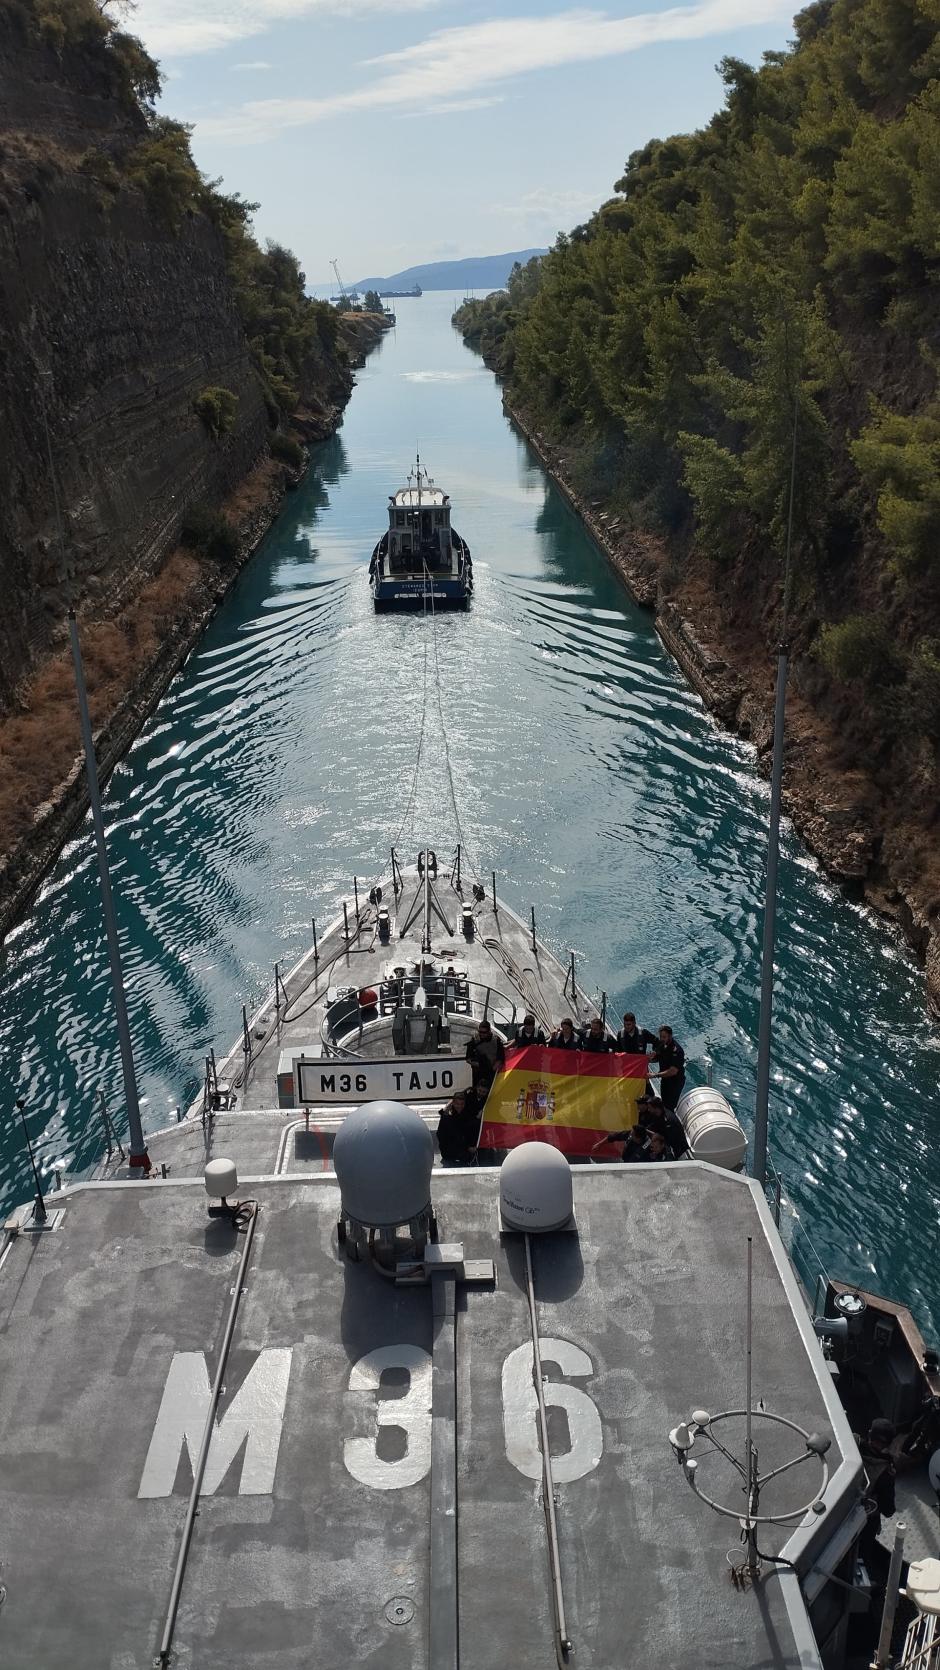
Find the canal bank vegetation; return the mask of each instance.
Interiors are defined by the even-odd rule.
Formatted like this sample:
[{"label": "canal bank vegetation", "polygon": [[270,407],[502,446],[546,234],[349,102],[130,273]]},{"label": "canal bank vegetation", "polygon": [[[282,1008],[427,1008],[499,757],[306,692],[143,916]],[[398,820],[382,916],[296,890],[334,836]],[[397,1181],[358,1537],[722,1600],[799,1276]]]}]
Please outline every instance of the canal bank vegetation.
[{"label": "canal bank vegetation", "polygon": [[789,51],[767,53],[757,69],[735,58],[722,61],[725,105],[704,130],[651,141],[631,156],[610,200],[544,257],[514,271],[507,290],[459,309],[457,324],[504,381],[509,404],[545,442],[577,496],[604,509],[608,526],[659,534],[657,590],[708,631],[762,695],[780,622],[781,582],[796,412],[796,482],[793,595],[794,719],[812,748],[816,796],[834,800],[843,823],[869,829],[867,873],[878,902],[914,911],[924,931],[940,919],[940,413],[940,9],[934,0],[817,0],[798,14]]}]

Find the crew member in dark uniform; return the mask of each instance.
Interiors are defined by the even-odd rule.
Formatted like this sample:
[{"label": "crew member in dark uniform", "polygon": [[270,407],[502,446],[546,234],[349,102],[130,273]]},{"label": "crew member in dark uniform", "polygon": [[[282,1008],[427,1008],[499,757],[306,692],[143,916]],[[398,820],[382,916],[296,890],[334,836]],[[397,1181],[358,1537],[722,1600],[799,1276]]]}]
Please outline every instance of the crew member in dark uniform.
[{"label": "crew member in dark uniform", "polygon": [[654,1034],[647,1030],[638,1028],[635,1015],[628,1011],[623,1017],[623,1026],[616,1036],[615,1049],[620,1053],[644,1055],[657,1046],[658,1041]]},{"label": "crew member in dark uniform", "polygon": [[544,1031],[536,1025],[535,1015],[526,1014],[521,1025],[516,1028],[514,1044],[519,1047],[535,1045],[544,1046],[546,1042]]},{"label": "crew member in dark uniform", "polygon": [[661,1098],[666,1108],[674,1111],[680,1098],[685,1084],[684,1049],[674,1038],[672,1028],[663,1024],[659,1029],[659,1040],[653,1052],[654,1058],[658,1064],[658,1071],[651,1068],[648,1077],[659,1079]]},{"label": "crew member in dark uniform", "polygon": [[466,1058],[470,1063],[473,1076],[473,1086],[481,1100],[485,1100],[497,1072],[504,1066],[505,1052],[503,1042],[494,1035],[488,1021],[483,1020],[479,1024],[475,1035],[469,1042],[466,1049]]},{"label": "crew member in dark uniform", "polygon": [[572,1050],[579,1050],[582,1046],[579,1036],[575,1033],[572,1020],[566,1017],[561,1022],[559,1027],[552,1033],[549,1044],[552,1049]]},{"label": "crew member in dark uniform", "polygon": [[480,1122],[479,1109],[475,1092],[455,1092],[447,1105],[441,1110],[437,1133],[441,1159],[445,1165],[463,1166],[469,1164],[474,1153]]},{"label": "crew member in dark uniform", "polygon": [[612,1042],[604,1028],[603,1023],[599,1017],[595,1016],[591,1020],[588,1031],[582,1038],[581,1047],[586,1053],[609,1053],[612,1048]]},{"label": "crew member in dark uniform", "polygon": [[648,1157],[647,1133],[640,1125],[636,1125],[627,1130],[608,1133],[595,1143],[592,1152],[609,1143],[623,1142],[621,1157],[623,1163],[633,1163],[645,1161]]},{"label": "crew member in dark uniform", "polygon": [[658,1132],[672,1156],[678,1159],[689,1152],[689,1146],[684,1127],[677,1113],[665,1106],[661,1098],[646,1095],[638,1098],[636,1106],[638,1121],[648,1132]]}]

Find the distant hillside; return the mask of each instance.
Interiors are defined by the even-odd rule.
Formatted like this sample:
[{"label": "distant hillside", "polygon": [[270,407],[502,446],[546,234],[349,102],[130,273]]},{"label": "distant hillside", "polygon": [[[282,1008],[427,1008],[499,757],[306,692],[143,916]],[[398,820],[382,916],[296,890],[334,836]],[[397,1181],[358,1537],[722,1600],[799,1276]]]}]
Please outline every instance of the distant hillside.
[{"label": "distant hillside", "polygon": [[422,289],[439,290],[497,289],[505,286],[513,266],[517,262],[524,264],[534,256],[544,254],[544,249],[527,249],[495,255],[413,266],[385,277],[369,277],[358,280],[354,287],[361,292],[372,288],[380,290],[386,289],[407,290],[418,284]]}]

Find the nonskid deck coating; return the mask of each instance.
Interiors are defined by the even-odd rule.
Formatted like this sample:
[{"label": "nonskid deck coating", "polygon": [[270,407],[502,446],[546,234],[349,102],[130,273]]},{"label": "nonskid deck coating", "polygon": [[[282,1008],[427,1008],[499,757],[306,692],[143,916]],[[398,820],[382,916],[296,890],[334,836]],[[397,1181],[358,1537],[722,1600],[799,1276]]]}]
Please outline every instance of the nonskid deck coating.
[{"label": "nonskid deck coating", "polygon": [[[756,1594],[740,1595],[728,1584],[726,1558],[737,1529],[694,1500],[674,1461],[665,1435],[694,1406],[739,1407],[743,1384],[744,1246],[755,1237],[755,1395],[805,1427],[833,1432],[833,1402],[815,1345],[801,1333],[780,1252],[750,1184],[701,1166],[581,1168],[574,1174],[577,1232],[535,1242],[535,1279],[547,1375],[569,1387],[570,1415],[551,1409],[566,1603],[577,1665],[585,1670],[788,1667],[803,1663],[780,1580],[769,1575]],[[212,1375],[240,1255],[240,1240],[209,1218],[198,1182],[78,1188],[56,1233],[16,1239],[0,1273],[0,1575],[9,1593],[0,1613],[0,1659],[8,1670],[139,1670],[156,1653],[192,1476],[180,1439],[150,1448],[174,1353],[203,1353]],[[338,1187],[329,1177],[253,1184],[261,1208],[220,1409],[223,1420],[260,1361],[290,1366],[272,1489],[242,1494],[259,1462],[242,1447],[199,1511],[170,1663],[182,1670],[221,1670],[222,1666],[427,1669],[429,1476],[421,1470],[428,1389],[419,1366],[431,1345],[431,1292],[402,1290],[337,1256]],[[457,1328],[458,1537],[461,1670],[539,1670],[554,1663],[545,1522],[533,1470],[534,1422],[512,1423],[530,1340],[519,1239],[499,1237],[497,1171],[434,1174],[434,1200],[444,1238],[463,1241],[467,1256],[497,1259],[496,1290],[461,1290]],[[379,1392],[355,1387],[369,1352],[405,1346],[416,1378],[388,1366]],[[150,1456],[149,1489],[169,1466],[168,1495],[139,1497]],[[830,1501],[831,1530],[848,1507],[851,1491]],[[778,1550],[787,1533],[770,1529],[765,1542]],[[377,1412],[401,1420],[377,1432]]]}]

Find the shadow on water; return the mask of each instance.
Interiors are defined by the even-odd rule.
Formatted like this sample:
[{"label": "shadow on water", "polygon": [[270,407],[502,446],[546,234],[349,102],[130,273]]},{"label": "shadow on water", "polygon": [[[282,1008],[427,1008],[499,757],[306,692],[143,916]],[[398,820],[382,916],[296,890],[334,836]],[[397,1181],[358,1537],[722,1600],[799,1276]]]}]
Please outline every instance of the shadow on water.
[{"label": "shadow on water", "polygon": [[341,435],[337,433],[326,441],[311,447],[311,462],[298,487],[288,494],[271,537],[282,557],[293,550],[297,555],[315,554],[310,547],[310,535],[313,527],[330,507],[331,493],[348,473],[350,465]]}]

